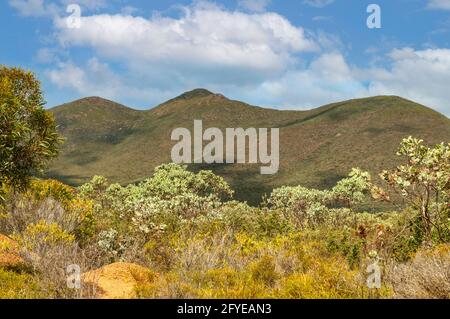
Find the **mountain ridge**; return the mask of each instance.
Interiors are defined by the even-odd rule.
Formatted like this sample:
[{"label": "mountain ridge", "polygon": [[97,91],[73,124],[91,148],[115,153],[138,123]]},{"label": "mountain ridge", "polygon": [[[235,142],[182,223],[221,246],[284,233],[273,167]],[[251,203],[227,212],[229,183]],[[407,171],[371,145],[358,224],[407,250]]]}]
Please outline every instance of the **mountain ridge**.
[{"label": "mountain ridge", "polygon": [[94,105],[98,103],[102,103],[104,107],[108,104],[123,108],[124,109],[141,112],[148,112],[160,107],[166,106],[172,102],[181,101],[187,101],[198,98],[213,97],[219,98],[244,104],[245,105],[258,108],[284,112],[300,112],[317,111],[335,106],[339,106],[349,102],[369,100],[370,99],[387,98],[395,100],[402,100],[406,102],[415,104],[426,108],[447,118],[450,118],[443,114],[431,108],[408,99],[395,95],[380,95],[358,98],[330,103],[316,107],[305,109],[280,109],[276,107],[265,107],[257,106],[236,100],[230,99],[222,94],[220,93],[215,93],[203,88],[197,88],[192,90],[182,93],[176,97],[163,102],[155,106],[147,108],[133,108],[106,98],[98,96],[90,96],[81,98],[59,105],[51,107],[47,110],[53,111],[63,107],[69,107],[74,104],[83,103],[92,103],[89,105]]},{"label": "mountain ridge", "polygon": [[215,127],[222,129],[229,127],[280,128],[280,172],[273,176],[260,176],[259,165],[228,165],[224,164],[204,165],[189,165],[191,170],[210,169],[223,177],[237,190],[237,198],[256,204],[262,195],[281,185],[303,185],[308,187],[325,188],[331,186],[352,168],[358,166],[375,174],[398,163],[395,153],[402,138],[412,135],[423,139],[430,144],[450,141],[450,121],[446,116],[415,102],[395,96],[380,96],[343,101],[304,111],[279,110],[259,107],[233,100],[212,92],[193,90],[185,93],[148,110],[136,110],[109,100],[93,97],[78,100],[50,109],[55,116],[61,135],[66,138],[60,157],[51,164],[47,177],[53,177],[73,185],[78,185],[88,180],[94,175],[104,175],[113,181],[123,184],[137,182],[151,175],[155,166],[171,161],[170,152],[174,144],[169,137],[172,130],[181,127],[192,129],[194,119],[202,119],[204,128]]}]

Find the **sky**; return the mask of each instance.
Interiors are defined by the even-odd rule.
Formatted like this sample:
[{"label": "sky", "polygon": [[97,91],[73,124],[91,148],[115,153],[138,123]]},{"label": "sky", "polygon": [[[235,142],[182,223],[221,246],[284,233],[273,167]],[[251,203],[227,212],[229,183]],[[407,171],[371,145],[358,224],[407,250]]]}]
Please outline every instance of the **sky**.
[{"label": "sky", "polygon": [[[86,96],[100,96],[139,109],[148,109],[193,88],[204,88],[251,104],[282,109],[307,109],[342,100],[378,95],[398,95],[426,105],[450,117],[450,0],[215,0],[157,0],[147,1],[125,0],[5,0],[0,3],[0,64],[25,68],[34,71],[42,83],[48,108]],[[380,10],[379,20],[373,20],[373,11],[367,12],[370,4],[376,4]],[[368,28],[367,19],[381,23],[378,28]]]}]

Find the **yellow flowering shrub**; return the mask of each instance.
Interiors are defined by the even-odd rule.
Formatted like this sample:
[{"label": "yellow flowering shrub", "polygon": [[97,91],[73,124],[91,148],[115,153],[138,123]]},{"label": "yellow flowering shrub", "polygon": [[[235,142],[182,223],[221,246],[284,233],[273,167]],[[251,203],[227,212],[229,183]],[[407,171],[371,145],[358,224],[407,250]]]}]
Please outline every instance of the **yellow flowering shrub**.
[{"label": "yellow flowering shrub", "polygon": [[75,241],[75,236],[68,233],[55,223],[50,224],[44,221],[41,221],[36,224],[31,224],[27,226],[26,230],[22,233],[13,237],[18,242],[20,246],[32,251],[37,245],[45,244],[50,246],[53,245],[62,245],[71,243]]},{"label": "yellow flowering shrub", "polygon": [[33,179],[27,192],[30,197],[32,197],[37,200],[43,200],[50,197],[60,202],[64,206],[68,205],[75,197],[75,190],[71,187],[60,182],[55,180],[43,180]]}]

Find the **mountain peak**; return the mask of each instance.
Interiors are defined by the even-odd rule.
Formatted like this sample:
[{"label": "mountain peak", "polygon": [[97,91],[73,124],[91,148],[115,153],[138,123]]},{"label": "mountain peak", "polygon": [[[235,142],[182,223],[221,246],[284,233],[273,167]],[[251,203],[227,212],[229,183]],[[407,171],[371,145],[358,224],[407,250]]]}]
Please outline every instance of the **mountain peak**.
[{"label": "mountain peak", "polygon": [[90,103],[96,104],[107,103],[117,103],[113,101],[99,96],[88,96],[73,102]]},{"label": "mountain peak", "polygon": [[97,96],[89,96],[51,108],[52,112],[56,113],[65,112],[73,114],[83,112],[106,112],[108,113],[113,112],[131,113],[137,111],[128,107],[113,101]]},{"label": "mountain peak", "polygon": [[177,100],[184,99],[182,100],[187,100],[195,98],[203,97],[207,97],[215,94],[213,93],[208,90],[202,88],[198,88],[193,90],[192,90],[184,93],[175,98]]},{"label": "mountain peak", "polygon": [[97,96],[87,96],[89,97],[84,97],[64,104],[61,106],[74,104],[76,105],[80,105],[93,107],[98,106],[119,105],[125,107],[125,106],[111,100]]}]

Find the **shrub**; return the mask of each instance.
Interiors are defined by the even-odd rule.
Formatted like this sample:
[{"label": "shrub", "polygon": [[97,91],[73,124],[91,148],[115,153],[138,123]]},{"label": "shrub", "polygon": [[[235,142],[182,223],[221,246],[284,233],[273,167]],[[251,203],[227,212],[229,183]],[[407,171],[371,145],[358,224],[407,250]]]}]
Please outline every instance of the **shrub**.
[{"label": "shrub", "polygon": [[40,84],[34,75],[19,68],[10,68],[0,65],[0,186],[4,184],[11,186],[15,190],[24,190],[29,183],[30,178],[37,172],[41,172],[50,159],[54,158],[58,153],[58,148],[60,140],[56,131],[56,125],[53,116],[43,108],[45,102],[40,88]]},{"label": "shrub", "polygon": [[441,245],[433,249],[423,249],[419,251],[411,261],[404,264],[396,263],[390,266],[388,279],[392,286],[395,293],[395,297],[400,298],[438,299],[450,299],[450,245]]},{"label": "shrub", "polygon": [[251,270],[251,278],[255,281],[263,282],[262,283],[267,286],[273,286],[278,278],[279,276],[276,271],[276,266],[274,258],[272,256],[265,255],[261,257],[262,258],[250,266]]},{"label": "shrub", "polygon": [[40,244],[47,245],[62,245],[74,242],[75,238],[74,236],[69,234],[65,231],[56,223],[48,224],[46,221],[42,220],[36,224],[32,224],[28,225],[24,232],[17,236],[15,238],[21,246],[25,248],[30,250],[34,250],[38,248]]},{"label": "shrub", "polygon": [[35,179],[31,181],[30,186],[27,191],[27,195],[31,198],[33,198],[38,201],[42,201],[47,199],[52,198],[60,203],[64,206],[69,205],[71,201],[75,199],[75,189],[58,181],[52,180],[41,180]]},{"label": "shrub", "polygon": [[20,274],[12,271],[5,270],[0,267],[0,299],[24,299],[47,298],[51,296],[46,295],[44,291],[40,289],[40,286],[37,280],[32,275],[25,273]]},{"label": "shrub", "polygon": [[141,186],[148,192],[148,195],[157,197],[163,199],[169,199],[179,195],[184,195],[190,193],[192,193],[202,197],[207,197],[211,194],[218,199],[227,199],[232,197],[233,193],[228,184],[220,177],[214,174],[210,171],[201,171],[197,174],[188,171],[186,166],[179,165],[171,163],[162,165],[156,168],[153,177],[143,182]]},{"label": "shrub", "polygon": [[365,195],[368,193],[371,188],[371,177],[369,173],[365,172],[358,168],[353,168],[348,177],[344,179],[339,181],[336,185],[331,191],[331,196],[335,202],[340,203],[349,208],[353,207],[355,204],[360,203],[365,199]]},{"label": "shrub", "polygon": [[25,261],[27,265],[30,265],[42,289],[54,298],[68,298],[85,297],[89,295],[86,290],[69,289],[67,286],[67,279],[68,275],[66,272],[68,265],[77,265],[84,271],[97,267],[100,263],[104,262],[97,250],[92,246],[84,247],[81,249],[75,240],[75,236],[65,231],[57,223],[48,223],[43,220],[35,224],[31,224],[22,232],[16,235],[12,238],[16,239],[21,249],[20,255]]},{"label": "shrub", "polygon": [[78,239],[82,241],[87,239],[93,236],[94,231],[93,203],[89,200],[77,198],[73,192],[73,189],[55,181],[46,181],[32,180],[31,187],[25,194],[11,194],[6,200],[3,207],[5,211],[1,214],[0,223],[0,231],[8,234],[23,232],[28,225],[37,223],[44,221],[49,224],[54,223],[58,225],[66,231],[72,234],[76,234]]},{"label": "shrub", "polygon": [[429,148],[423,145],[423,140],[421,140],[410,137],[403,140],[397,155],[406,157],[406,161],[405,165],[398,166],[394,171],[385,171],[380,175],[392,190],[401,195],[413,209],[420,213],[423,238],[426,245],[430,245],[434,242],[442,243],[450,238],[449,222],[450,206],[450,144],[441,143],[433,148]]}]

